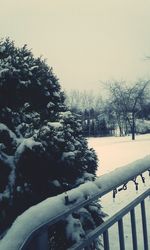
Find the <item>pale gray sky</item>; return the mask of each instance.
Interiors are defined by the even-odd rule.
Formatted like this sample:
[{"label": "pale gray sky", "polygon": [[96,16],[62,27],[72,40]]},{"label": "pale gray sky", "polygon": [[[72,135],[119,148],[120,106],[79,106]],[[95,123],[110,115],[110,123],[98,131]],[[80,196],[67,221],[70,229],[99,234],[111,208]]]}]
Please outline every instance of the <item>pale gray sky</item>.
[{"label": "pale gray sky", "polygon": [[128,81],[133,81],[139,78],[150,78],[150,61],[145,61],[144,58],[146,55],[150,55],[150,0],[0,0],[0,37],[10,36],[19,46],[26,43],[36,56],[42,55],[48,60],[48,64],[54,68],[54,71],[60,80],[61,85],[66,89],[71,89],[75,88],[84,89],[99,89],[99,82],[111,79],[124,79]]}]

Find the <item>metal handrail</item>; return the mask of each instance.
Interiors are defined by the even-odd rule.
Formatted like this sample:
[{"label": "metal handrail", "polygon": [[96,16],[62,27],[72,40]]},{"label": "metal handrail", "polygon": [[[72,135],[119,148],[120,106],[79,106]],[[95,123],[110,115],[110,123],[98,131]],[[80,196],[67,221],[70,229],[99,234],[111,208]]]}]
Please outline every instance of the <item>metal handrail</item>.
[{"label": "metal handrail", "polygon": [[[84,239],[75,244],[70,248],[67,250],[80,250],[84,248],[86,246],[91,244],[91,242],[106,231],[113,225],[117,222],[119,222],[122,218],[123,217],[130,212],[148,196],[150,195],[150,188],[147,190],[130,203],[127,205],[122,209],[116,213],[110,218],[105,222],[103,223],[91,232],[89,234],[88,233]],[[147,233],[144,234],[147,235]],[[135,231],[135,226],[134,229]],[[147,243],[147,238],[146,241]]]},{"label": "metal handrail", "polygon": [[[125,166],[117,169],[96,179],[95,181],[90,183],[95,187],[95,191],[91,196],[91,192],[89,189],[89,182],[84,184],[80,185],[80,187],[73,189],[67,192],[67,194],[70,200],[74,195],[74,193],[80,189],[80,192],[85,191],[86,191],[86,198],[83,194],[79,202],[78,201],[74,201],[74,203],[68,204],[65,206],[63,211],[60,210],[60,212],[56,211],[57,212],[48,218],[50,219],[41,224],[39,223],[36,228],[32,229],[28,234],[28,236],[26,232],[24,234],[24,241],[19,243],[21,244],[20,245],[18,249],[24,250],[34,237],[41,234],[48,229],[48,227],[65,218],[70,214],[82,207],[101,197],[116,188],[123,184],[128,182],[139,175],[150,169],[150,155],[149,155],[145,157],[132,163]],[[50,211],[51,207],[51,203],[53,207],[55,201],[54,197],[48,198],[49,202],[49,206],[48,208]],[[57,196],[61,199],[60,200],[64,199],[65,201],[65,193],[64,193]],[[23,214],[16,220],[20,220],[20,224],[23,220],[22,219],[24,218],[24,214]],[[35,206],[31,208],[33,212],[35,208],[35,212],[36,214],[36,209],[39,205],[38,204]],[[25,213],[25,217],[27,218],[28,214],[28,209]],[[44,204],[45,200],[41,203]],[[11,237],[11,234],[9,234],[9,237]],[[30,212],[29,210],[29,214],[30,216]],[[43,213],[43,217],[44,219],[44,215]]]},{"label": "metal handrail", "polygon": [[[39,225],[39,227],[35,228],[25,240],[20,248],[20,250],[25,250],[30,240],[42,230],[43,231],[57,222],[63,219],[64,219],[70,214],[82,207],[89,204],[93,201],[103,196],[109,192],[123,184],[128,182],[146,171],[149,170],[150,166],[150,157],[149,155],[145,157],[132,163],[119,168],[115,170],[96,179],[94,182],[100,189],[99,191],[90,197],[90,195],[87,200],[84,200],[76,204],[66,206],[65,211],[63,211],[52,218],[50,218],[50,220],[43,224]],[[75,189],[68,191],[68,196],[71,196],[72,192],[73,192],[79,188],[75,188]],[[141,167],[139,168],[134,169],[133,173],[131,175],[130,171],[135,167],[135,164]],[[145,162],[145,159],[148,159],[148,164],[144,165],[143,162]],[[121,177],[116,180],[116,176],[120,175],[119,176]],[[86,183],[85,184],[81,184],[86,187]],[[64,193],[59,196],[64,196]],[[110,176],[111,178],[111,183],[110,180]]]}]

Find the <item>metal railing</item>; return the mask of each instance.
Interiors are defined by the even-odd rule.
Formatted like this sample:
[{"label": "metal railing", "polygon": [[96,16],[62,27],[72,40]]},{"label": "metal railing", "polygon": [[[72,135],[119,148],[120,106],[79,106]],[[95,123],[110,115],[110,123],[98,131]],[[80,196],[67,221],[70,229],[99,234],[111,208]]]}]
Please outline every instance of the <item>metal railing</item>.
[{"label": "metal railing", "polygon": [[[17,243],[15,250],[30,250],[34,249],[39,250],[49,250],[48,241],[48,231],[49,227],[53,225],[57,222],[65,218],[72,213],[82,207],[89,204],[93,201],[101,197],[111,191],[115,190],[122,185],[125,186],[129,181],[133,180],[137,189],[136,177],[140,175],[144,179],[142,175],[145,171],[150,171],[150,155],[135,162],[122,167],[115,170],[98,178],[94,182],[90,183],[93,185],[95,191],[91,195],[91,190],[89,190],[89,182],[81,185],[81,186],[72,190],[68,191],[68,199],[73,199],[75,192],[80,189],[80,193],[86,193],[86,197],[85,195],[80,199],[71,203],[66,204],[64,210],[59,212],[57,211],[51,215],[49,217],[46,221],[41,224],[41,222],[38,223],[35,228],[31,228],[30,232],[22,232],[24,236],[21,242]],[[150,195],[150,188],[141,195],[105,222],[100,226],[95,229],[86,236],[84,240],[78,242],[73,246],[70,249],[74,250],[81,249],[88,245],[95,239],[101,235],[103,235],[104,243],[104,250],[110,250],[109,241],[109,235],[108,230],[114,223],[118,223],[120,249],[123,250],[125,249],[124,239],[123,224],[123,216],[128,213],[130,213],[131,221],[132,235],[133,249],[136,250],[137,246],[136,223],[134,210],[137,204],[141,204],[142,222],[143,228],[144,246],[144,250],[148,250],[148,241],[146,221],[146,217],[144,201],[147,196]],[[25,216],[23,214],[18,220],[22,223],[24,216],[28,220],[28,213],[30,218],[30,212],[26,211]],[[53,198],[50,198],[48,210],[52,209],[55,201]],[[65,199],[66,194],[62,194],[58,196],[60,200]],[[14,223],[14,228],[11,229],[12,233],[15,231],[17,235],[17,230]],[[36,212],[39,205],[36,205],[32,210]],[[6,235],[8,242],[11,237],[11,231],[8,236]],[[5,247],[6,250],[13,249],[10,247]],[[57,201],[57,207],[59,204]],[[43,213],[43,219],[44,217],[44,211]],[[80,188],[82,186],[82,190]]]},{"label": "metal railing", "polygon": [[86,236],[86,238],[78,243],[77,243],[72,247],[68,249],[71,250],[79,250],[91,244],[94,239],[103,234],[104,248],[105,250],[109,250],[110,249],[109,238],[108,229],[113,225],[118,222],[119,242],[120,246],[120,250],[125,250],[124,230],[123,229],[123,218],[126,214],[130,213],[131,222],[132,236],[133,249],[135,250],[138,249],[137,240],[136,226],[135,213],[135,207],[139,204],[141,204],[142,223],[143,229],[144,249],[144,250],[148,250],[148,238],[147,229],[146,218],[145,207],[145,203],[144,201],[147,196],[150,195],[150,188],[147,190],[133,201],[118,212],[100,226],[98,227]]}]

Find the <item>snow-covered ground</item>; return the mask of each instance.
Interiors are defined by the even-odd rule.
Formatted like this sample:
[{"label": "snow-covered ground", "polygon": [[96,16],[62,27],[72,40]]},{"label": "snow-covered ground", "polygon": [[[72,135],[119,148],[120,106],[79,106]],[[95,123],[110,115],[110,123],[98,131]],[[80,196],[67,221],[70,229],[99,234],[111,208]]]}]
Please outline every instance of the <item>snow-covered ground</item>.
[{"label": "snow-covered ground", "polygon": [[[94,148],[98,156],[99,160],[99,167],[97,173],[98,176],[109,172],[117,168],[132,162],[145,156],[150,154],[150,134],[146,135],[142,135],[136,136],[136,140],[132,142],[131,137],[116,137],[94,138],[89,138],[89,146]],[[144,176],[147,183],[143,184],[140,177],[137,178],[139,185],[139,190],[135,192],[135,186],[133,182],[129,182],[127,186],[127,190],[118,192],[114,202],[112,197],[112,193],[105,195],[101,200],[104,212],[111,216],[126,205],[150,186],[150,178],[147,171]],[[133,249],[132,246],[132,240],[130,220],[130,215],[125,216],[123,221],[124,225],[125,241],[126,249],[129,250]],[[142,230],[141,217],[140,206],[137,206],[135,210],[136,215],[137,227],[138,249],[142,250],[144,249],[143,242]],[[111,250],[115,250],[119,249],[118,235],[117,230],[117,225],[115,224],[110,230],[109,228],[110,248]],[[150,245],[150,198],[148,197],[145,202],[146,208],[147,223],[148,229],[149,247]]]}]

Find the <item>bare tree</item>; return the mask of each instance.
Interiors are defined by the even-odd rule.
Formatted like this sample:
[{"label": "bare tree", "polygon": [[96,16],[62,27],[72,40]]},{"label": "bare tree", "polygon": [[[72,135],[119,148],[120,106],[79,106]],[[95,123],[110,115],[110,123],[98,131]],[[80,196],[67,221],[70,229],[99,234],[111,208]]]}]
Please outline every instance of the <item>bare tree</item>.
[{"label": "bare tree", "polygon": [[127,122],[130,128],[132,136],[132,140],[136,139],[135,138],[136,126],[136,124],[135,124],[138,112],[141,110],[141,104],[144,100],[145,93],[150,81],[139,81],[132,86],[128,86],[123,82],[109,82],[107,85],[109,88],[112,104],[112,109],[113,107],[115,114],[116,112],[116,118],[118,122],[118,125],[120,129],[120,133],[122,133],[121,129],[122,129],[121,123],[122,121],[125,126],[127,126],[126,122]]}]

